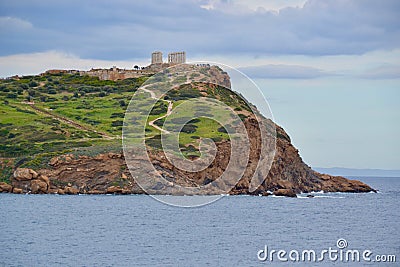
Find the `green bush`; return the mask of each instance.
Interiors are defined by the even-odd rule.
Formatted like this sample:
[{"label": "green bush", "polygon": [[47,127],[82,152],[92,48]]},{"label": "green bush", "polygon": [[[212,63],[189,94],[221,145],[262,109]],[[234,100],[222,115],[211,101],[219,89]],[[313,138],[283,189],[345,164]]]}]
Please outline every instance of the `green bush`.
[{"label": "green bush", "polygon": [[147,146],[157,149],[162,149],[161,139],[161,135],[156,135],[151,138],[145,139],[145,142]]},{"label": "green bush", "polygon": [[119,103],[120,106],[123,107],[127,106],[124,100],[120,100]]},{"label": "green bush", "polygon": [[217,129],[218,131],[219,132],[224,133],[228,133],[226,129],[224,129],[226,128],[222,126]]},{"label": "green bush", "polygon": [[111,124],[112,128],[113,127],[123,126],[123,121],[117,120],[115,122],[114,120]]},{"label": "green bush", "polygon": [[223,140],[222,139],[221,137],[212,137],[214,138],[210,138],[215,142],[219,142]]},{"label": "green bush", "polygon": [[110,117],[111,118],[124,118],[125,116],[125,114],[123,113],[112,113]]},{"label": "green bush", "polygon": [[162,127],[164,125],[165,119],[166,118],[161,118],[163,119],[159,119],[154,122],[154,124],[160,127]]},{"label": "green bush", "polygon": [[154,106],[150,113],[150,115],[158,115],[166,113],[168,108],[167,104],[164,101],[160,100],[154,105]]},{"label": "green bush", "polygon": [[17,98],[17,94],[15,93],[8,93],[6,96],[6,98],[15,99]]},{"label": "green bush", "polygon": [[29,84],[29,87],[37,87],[38,85],[38,83],[34,81],[30,81],[32,82],[29,82],[28,86]]},{"label": "green bush", "polygon": [[101,121],[91,119],[87,118],[83,118],[83,121],[89,124],[93,125],[97,125],[101,124]]},{"label": "green bush", "polygon": [[181,132],[182,132],[190,134],[196,132],[196,130],[198,127],[197,125],[191,124],[186,124],[182,127]]},{"label": "green bush", "polygon": [[47,93],[50,94],[57,94],[57,91],[53,88],[49,88]]}]

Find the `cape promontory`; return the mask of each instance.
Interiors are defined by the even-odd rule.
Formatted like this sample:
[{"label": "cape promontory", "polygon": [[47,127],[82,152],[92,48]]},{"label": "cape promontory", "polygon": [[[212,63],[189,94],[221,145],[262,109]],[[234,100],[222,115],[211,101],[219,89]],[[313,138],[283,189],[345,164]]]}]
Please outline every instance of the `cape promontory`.
[{"label": "cape promontory", "polygon": [[[1,171],[0,192],[42,194],[46,193],[69,194],[146,194],[132,176],[127,166],[121,144],[121,133],[124,115],[131,96],[143,83],[157,71],[168,66],[159,65],[154,68],[138,68],[129,72],[115,68],[109,70],[75,71],[50,71],[34,76],[17,76],[0,80],[1,121],[0,126],[0,165]],[[315,191],[334,192],[351,192],[355,193],[375,191],[373,188],[359,181],[318,173],[305,164],[283,128],[270,121],[276,130],[275,154],[272,163],[261,184],[255,191],[249,190],[251,179],[257,166],[260,153],[259,139],[262,134],[257,124],[256,116],[249,111],[247,103],[237,94],[229,89],[230,85],[229,76],[217,66],[201,66],[201,72],[219,81],[225,88],[207,84],[185,85],[170,91],[153,109],[146,130],[146,144],[149,148],[148,155],[156,172],[170,182],[185,186],[199,186],[212,182],[223,173],[230,160],[231,143],[224,130],[219,126],[203,118],[191,120],[189,124],[180,130],[182,135],[181,151],[188,159],[195,160],[200,150],[196,145],[203,135],[214,140],[217,150],[214,160],[207,168],[198,172],[183,171],[172,164],[158,145],[162,123],[173,104],[186,99],[198,97],[211,97],[224,101],[237,111],[250,138],[250,153],[248,163],[240,181],[230,190],[229,194],[275,195],[294,196],[298,193]],[[141,159],[137,159],[136,166],[140,169]]]}]

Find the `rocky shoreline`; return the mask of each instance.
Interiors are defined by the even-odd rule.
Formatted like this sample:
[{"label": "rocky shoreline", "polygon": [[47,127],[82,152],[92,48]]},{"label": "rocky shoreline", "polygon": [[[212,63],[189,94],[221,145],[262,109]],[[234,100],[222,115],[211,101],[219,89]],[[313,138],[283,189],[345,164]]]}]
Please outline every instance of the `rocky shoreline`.
[{"label": "rocky shoreline", "polygon": [[[70,154],[54,157],[49,163],[49,168],[37,170],[26,168],[17,168],[14,172],[11,178],[11,184],[0,182],[0,193],[29,194],[57,194],[62,195],[66,194],[70,195],[85,194],[117,194],[121,195],[134,194],[147,194],[136,183],[126,167],[123,154],[113,153],[105,153],[95,157],[83,156],[75,156]],[[308,190],[304,190],[299,191],[290,180],[276,180],[266,186],[265,182],[258,190],[250,193],[247,188],[243,186],[242,180],[231,190],[230,195],[237,195],[243,194],[268,196],[272,194],[276,196],[297,197],[297,193],[305,193],[315,191],[360,193],[365,192],[376,192],[374,189],[359,181],[347,179],[343,177],[320,174],[312,171],[316,176],[320,177],[320,183],[316,186],[310,186]],[[153,162],[158,169],[163,168],[168,171],[168,166],[160,162]]]},{"label": "rocky shoreline", "polygon": [[[0,182],[0,192],[20,194],[24,193],[39,194],[144,194],[153,192],[144,192],[131,175],[123,153],[113,153],[109,152],[94,156],[66,154],[53,157],[43,168],[38,169],[15,167],[13,173],[9,178],[10,184]],[[375,192],[377,191],[364,183],[356,180],[352,180],[339,176],[333,176],[316,172],[304,163],[297,150],[291,143],[290,138],[282,128],[275,124],[276,132],[276,148],[271,167],[257,175],[264,175],[262,184],[255,190],[250,190],[250,184],[258,164],[261,151],[259,144],[260,140],[260,130],[254,118],[250,117],[244,121],[249,136],[251,136],[250,153],[246,169],[242,177],[232,188],[228,193],[232,195],[258,195],[267,196],[272,194],[279,196],[296,197],[296,194],[322,191],[327,192],[341,192],[354,193]],[[198,187],[216,180],[224,171],[230,160],[230,142],[226,141],[216,142],[217,153],[212,163],[205,169],[199,172],[186,172],[174,166],[167,158],[161,150],[149,150],[148,157],[144,156],[133,159],[129,159],[131,167],[140,172],[149,158],[153,167],[154,175],[161,175],[170,186],[175,184],[188,187]],[[162,194],[184,195],[184,192],[178,190],[170,191],[171,187],[156,183],[157,191]],[[212,195],[215,191],[201,193]]]}]

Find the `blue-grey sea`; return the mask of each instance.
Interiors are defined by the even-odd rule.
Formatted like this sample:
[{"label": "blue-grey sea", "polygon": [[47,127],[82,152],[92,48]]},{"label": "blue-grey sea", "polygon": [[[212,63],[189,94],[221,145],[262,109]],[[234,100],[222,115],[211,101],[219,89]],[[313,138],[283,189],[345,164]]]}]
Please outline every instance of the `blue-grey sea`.
[{"label": "blue-grey sea", "polygon": [[[195,208],[182,208],[169,206],[144,195],[117,196],[99,195],[62,196],[58,195],[22,195],[0,194],[0,266],[315,266],[400,266],[400,178],[356,177],[380,191],[379,193],[349,194],[340,193],[330,194],[317,193],[315,198],[302,197],[297,199],[276,197],[228,196],[206,206]],[[330,259],[327,252],[321,262],[307,261],[308,253],[304,254],[305,261],[301,261],[304,250],[314,250],[320,259],[322,250],[330,250],[332,254]],[[356,250],[363,254],[368,249],[366,260],[344,261],[347,250]],[[376,263],[376,254],[387,260],[391,254],[396,256],[396,262]],[[262,261],[265,257],[265,245],[270,255],[271,250],[284,250],[279,261],[276,253]],[[340,245],[344,248],[339,248],[337,242],[341,238]]]}]

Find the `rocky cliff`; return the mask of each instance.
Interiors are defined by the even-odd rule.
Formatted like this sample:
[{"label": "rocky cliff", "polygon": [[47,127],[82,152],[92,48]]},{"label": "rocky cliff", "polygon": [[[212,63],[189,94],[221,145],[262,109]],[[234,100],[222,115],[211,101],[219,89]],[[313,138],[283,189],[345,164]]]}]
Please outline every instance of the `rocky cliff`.
[{"label": "rocky cliff", "polygon": [[[145,193],[137,184],[127,169],[123,153],[106,153],[93,157],[68,154],[52,158],[47,168],[35,170],[24,168],[18,168],[14,171],[11,181],[11,185],[0,184],[0,192],[27,193],[90,194],[141,194]],[[347,179],[343,177],[317,173],[304,163],[298,153],[297,149],[292,145],[288,136],[281,127],[277,127],[277,140],[275,157],[270,170],[261,186],[255,192],[249,192],[249,185],[252,174],[252,170],[256,161],[251,161],[259,157],[257,153],[250,155],[249,164],[244,176],[231,191],[230,194],[244,194],[267,195],[273,192],[277,195],[293,196],[295,193],[316,191],[335,192],[350,192],[355,193],[375,191],[374,189],[359,181]],[[218,152],[213,163],[205,170],[195,173],[184,172],[176,168],[164,157],[162,152],[154,152],[150,154],[153,166],[164,177],[172,182],[188,186],[196,186],[204,184],[216,179],[224,170],[229,160],[230,146],[229,142],[217,142]],[[245,121],[247,129],[253,136],[257,136],[257,130],[250,118]],[[140,167],[140,160],[137,161],[138,167]],[[254,147],[253,151],[258,151]]]}]

